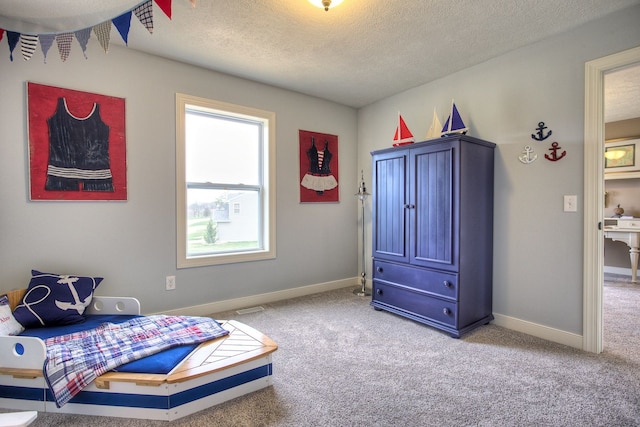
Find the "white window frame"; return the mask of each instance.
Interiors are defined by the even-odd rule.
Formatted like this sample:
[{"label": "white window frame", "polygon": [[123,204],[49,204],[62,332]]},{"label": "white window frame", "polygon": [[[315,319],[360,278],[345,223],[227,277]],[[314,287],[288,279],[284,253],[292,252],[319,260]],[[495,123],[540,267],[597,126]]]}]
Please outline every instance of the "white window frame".
[{"label": "white window frame", "polygon": [[[184,94],[176,93],[176,210],[177,232],[177,268],[196,267],[271,259],[276,258],[276,181],[275,156],[276,150],[275,127],[275,113],[253,108]],[[218,114],[260,121],[263,123],[263,188],[261,201],[262,215],[262,236],[263,248],[258,250],[228,253],[210,254],[194,257],[187,257],[187,197],[186,164],[185,113],[188,106],[209,110]]]}]

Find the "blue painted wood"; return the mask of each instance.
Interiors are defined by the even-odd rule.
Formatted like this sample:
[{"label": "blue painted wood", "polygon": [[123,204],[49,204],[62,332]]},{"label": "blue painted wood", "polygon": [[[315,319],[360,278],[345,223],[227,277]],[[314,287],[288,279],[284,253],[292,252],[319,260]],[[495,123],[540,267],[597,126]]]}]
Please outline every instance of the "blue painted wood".
[{"label": "blue painted wood", "polygon": [[421,316],[427,318],[432,322],[455,329],[458,309],[456,302],[433,297],[426,295],[422,295],[409,288],[404,288],[380,282],[376,283],[374,291],[376,296],[376,300],[382,309],[397,308],[402,308],[395,311],[400,314],[409,313],[415,316]]},{"label": "blue painted wood", "polygon": [[[492,320],[493,210],[494,149],[496,144],[464,135],[456,135],[373,152],[373,263],[374,267],[372,307],[396,313],[443,330],[455,338]],[[443,282],[450,282],[450,287],[442,286]]]},{"label": "blue painted wood", "polygon": [[419,293],[423,293],[454,301],[458,301],[458,279],[457,274],[446,272],[442,272],[429,269],[415,268],[409,265],[379,260],[374,260],[373,265],[373,280],[395,284],[400,287],[407,287],[412,289]]},{"label": "blue painted wood", "polygon": [[418,265],[432,265],[444,268],[444,265],[455,267],[454,246],[454,239],[452,225],[453,214],[452,197],[452,165],[453,151],[449,144],[435,146],[428,146],[410,151],[413,165],[411,182],[415,185],[410,192],[415,195],[415,207],[412,211],[411,218],[411,227],[416,231],[410,234],[412,241],[412,263]]},{"label": "blue painted wood", "polygon": [[406,240],[406,220],[405,203],[408,190],[406,186],[406,169],[408,158],[405,152],[392,152],[377,157],[373,165],[376,176],[380,177],[374,184],[372,200],[374,206],[378,207],[373,211],[372,221],[373,227],[372,234],[376,256],[387,259],[407,262],[409,260],[408,253],[408,240]]}]

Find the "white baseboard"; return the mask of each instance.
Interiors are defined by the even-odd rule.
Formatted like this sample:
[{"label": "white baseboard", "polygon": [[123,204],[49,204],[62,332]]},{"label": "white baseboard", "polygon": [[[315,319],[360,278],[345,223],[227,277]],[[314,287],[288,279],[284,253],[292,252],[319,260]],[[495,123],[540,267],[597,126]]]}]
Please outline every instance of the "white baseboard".
[{"label": "white baseboard", "polygon": [[180,315],[191,316],[205,316],[216,313],[243,308],[247,308],[269,303],[313,294],[348,287],[357,287],[360,283],[360,279],[356,277],[295,288],[279,291],[255,295],[233,299],[220,301],[166,311],[154,314]]},{"label": "white baseboard", "polygon": [[605,274],[606,273],[621,275],[627,276],[631,277],[632,271],[631,273],[631,268],[616,267],[610,266],[604,266],[603,270]]},{"label": "white baseboard", "polygon": [[[161,314],[174,315],[206,316],[211,314],[257,306],[274,302],[313,294],[348,287],[356,287],[360,285],[359,277],[351,278],[305,286],[279,291],[220,301],[166,311]],[[513,330],[572,347],[582,349],[583,343],[583,336],[537,324],[501,314],[494,313],[494,324]],[[370,287],[369,280],[366,285]]]},{"label": "white baseboard", "polygon": [[523,320],[508,316],[494,313],[494,324],[503,327],[557,343],[580,349],[583,349],[583,336]]}]

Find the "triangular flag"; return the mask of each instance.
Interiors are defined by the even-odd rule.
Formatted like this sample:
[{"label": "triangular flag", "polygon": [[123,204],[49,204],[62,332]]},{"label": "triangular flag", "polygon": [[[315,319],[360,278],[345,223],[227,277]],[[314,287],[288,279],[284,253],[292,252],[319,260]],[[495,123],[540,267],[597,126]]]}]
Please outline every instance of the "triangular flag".
[{"label": "triangular flag", "polygon": [[172,0],[155,0],[155,2],[161,9],[170,20],[172,16]]},{"label": "triangular flag", "polygon": [[38,35],[31,35],[21,34],[20,38],[21,50],[24,60],[29,60],[33,55],[37,46],[38,40]]},{"label": "triangular flag", "polygon": [[4,33],[5,30],[4,29],[0,29],[0,41],[2,40]]},{"label": "triangular flag", "polygon": [[145,27],[150,33],[153,33],[153,13],[152,0],[149,0],[144,3],[136,7],[133,11],[139,20]]},{"label": "triangular flag", "polygon": [[89,39],[91,35],[91,28],[84,28],[86,29],[79,30],[74,33],[76,38],[82,49],[85,59],[87,58],[86,54],[86,50]]},{"label": "triangular flag", "polygon": [[20,37],[20,33],[9,31],[7,31],[7,40],[9,45],[10,53],[10,60],[13,61],[13,52],[18,42]]},{"label": "triangular flag", "polygon": [[112,25],[111,21],[107,21],[93,27],[94,34],[95,34],[100,44],[106,53],[108,52],[110,40],[110,33]]},{"label": "triangular flag", "polygon": [[48,51],[52,45],[55,38],[55,34],[40,34],[39,37],[40,44],[43,52],[44,57],[44,61],[46,64],[46,60]]},{"label": "triangular flag", "polygon": [[128,36],[130,28],[131,14],[132,16],[131,10],[122,15],[117,17],[112,20],[113,24],[115,25],[123,40],[128,45]]},{"label": "triangular flag", "polygon": [[68,57],[70,53],[71,49],[71,45],[73,38],[73,33],[60,33],[55,36],[61,60],[64,62]]}]

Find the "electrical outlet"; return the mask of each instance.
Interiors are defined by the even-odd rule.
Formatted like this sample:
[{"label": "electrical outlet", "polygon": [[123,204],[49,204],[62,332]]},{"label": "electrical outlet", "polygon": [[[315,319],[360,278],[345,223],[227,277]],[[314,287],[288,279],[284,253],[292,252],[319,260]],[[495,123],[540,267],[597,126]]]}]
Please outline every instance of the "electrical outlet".
[{"label": "electrical outlet", "polygon": [[175,276],[166,276],[166,290],[168,291],[177,289],[176,288],[176,280]]},{"label": "electrical outlet", "polygon": [[577,212],[577,195],[564,195],[564,212]]}]

